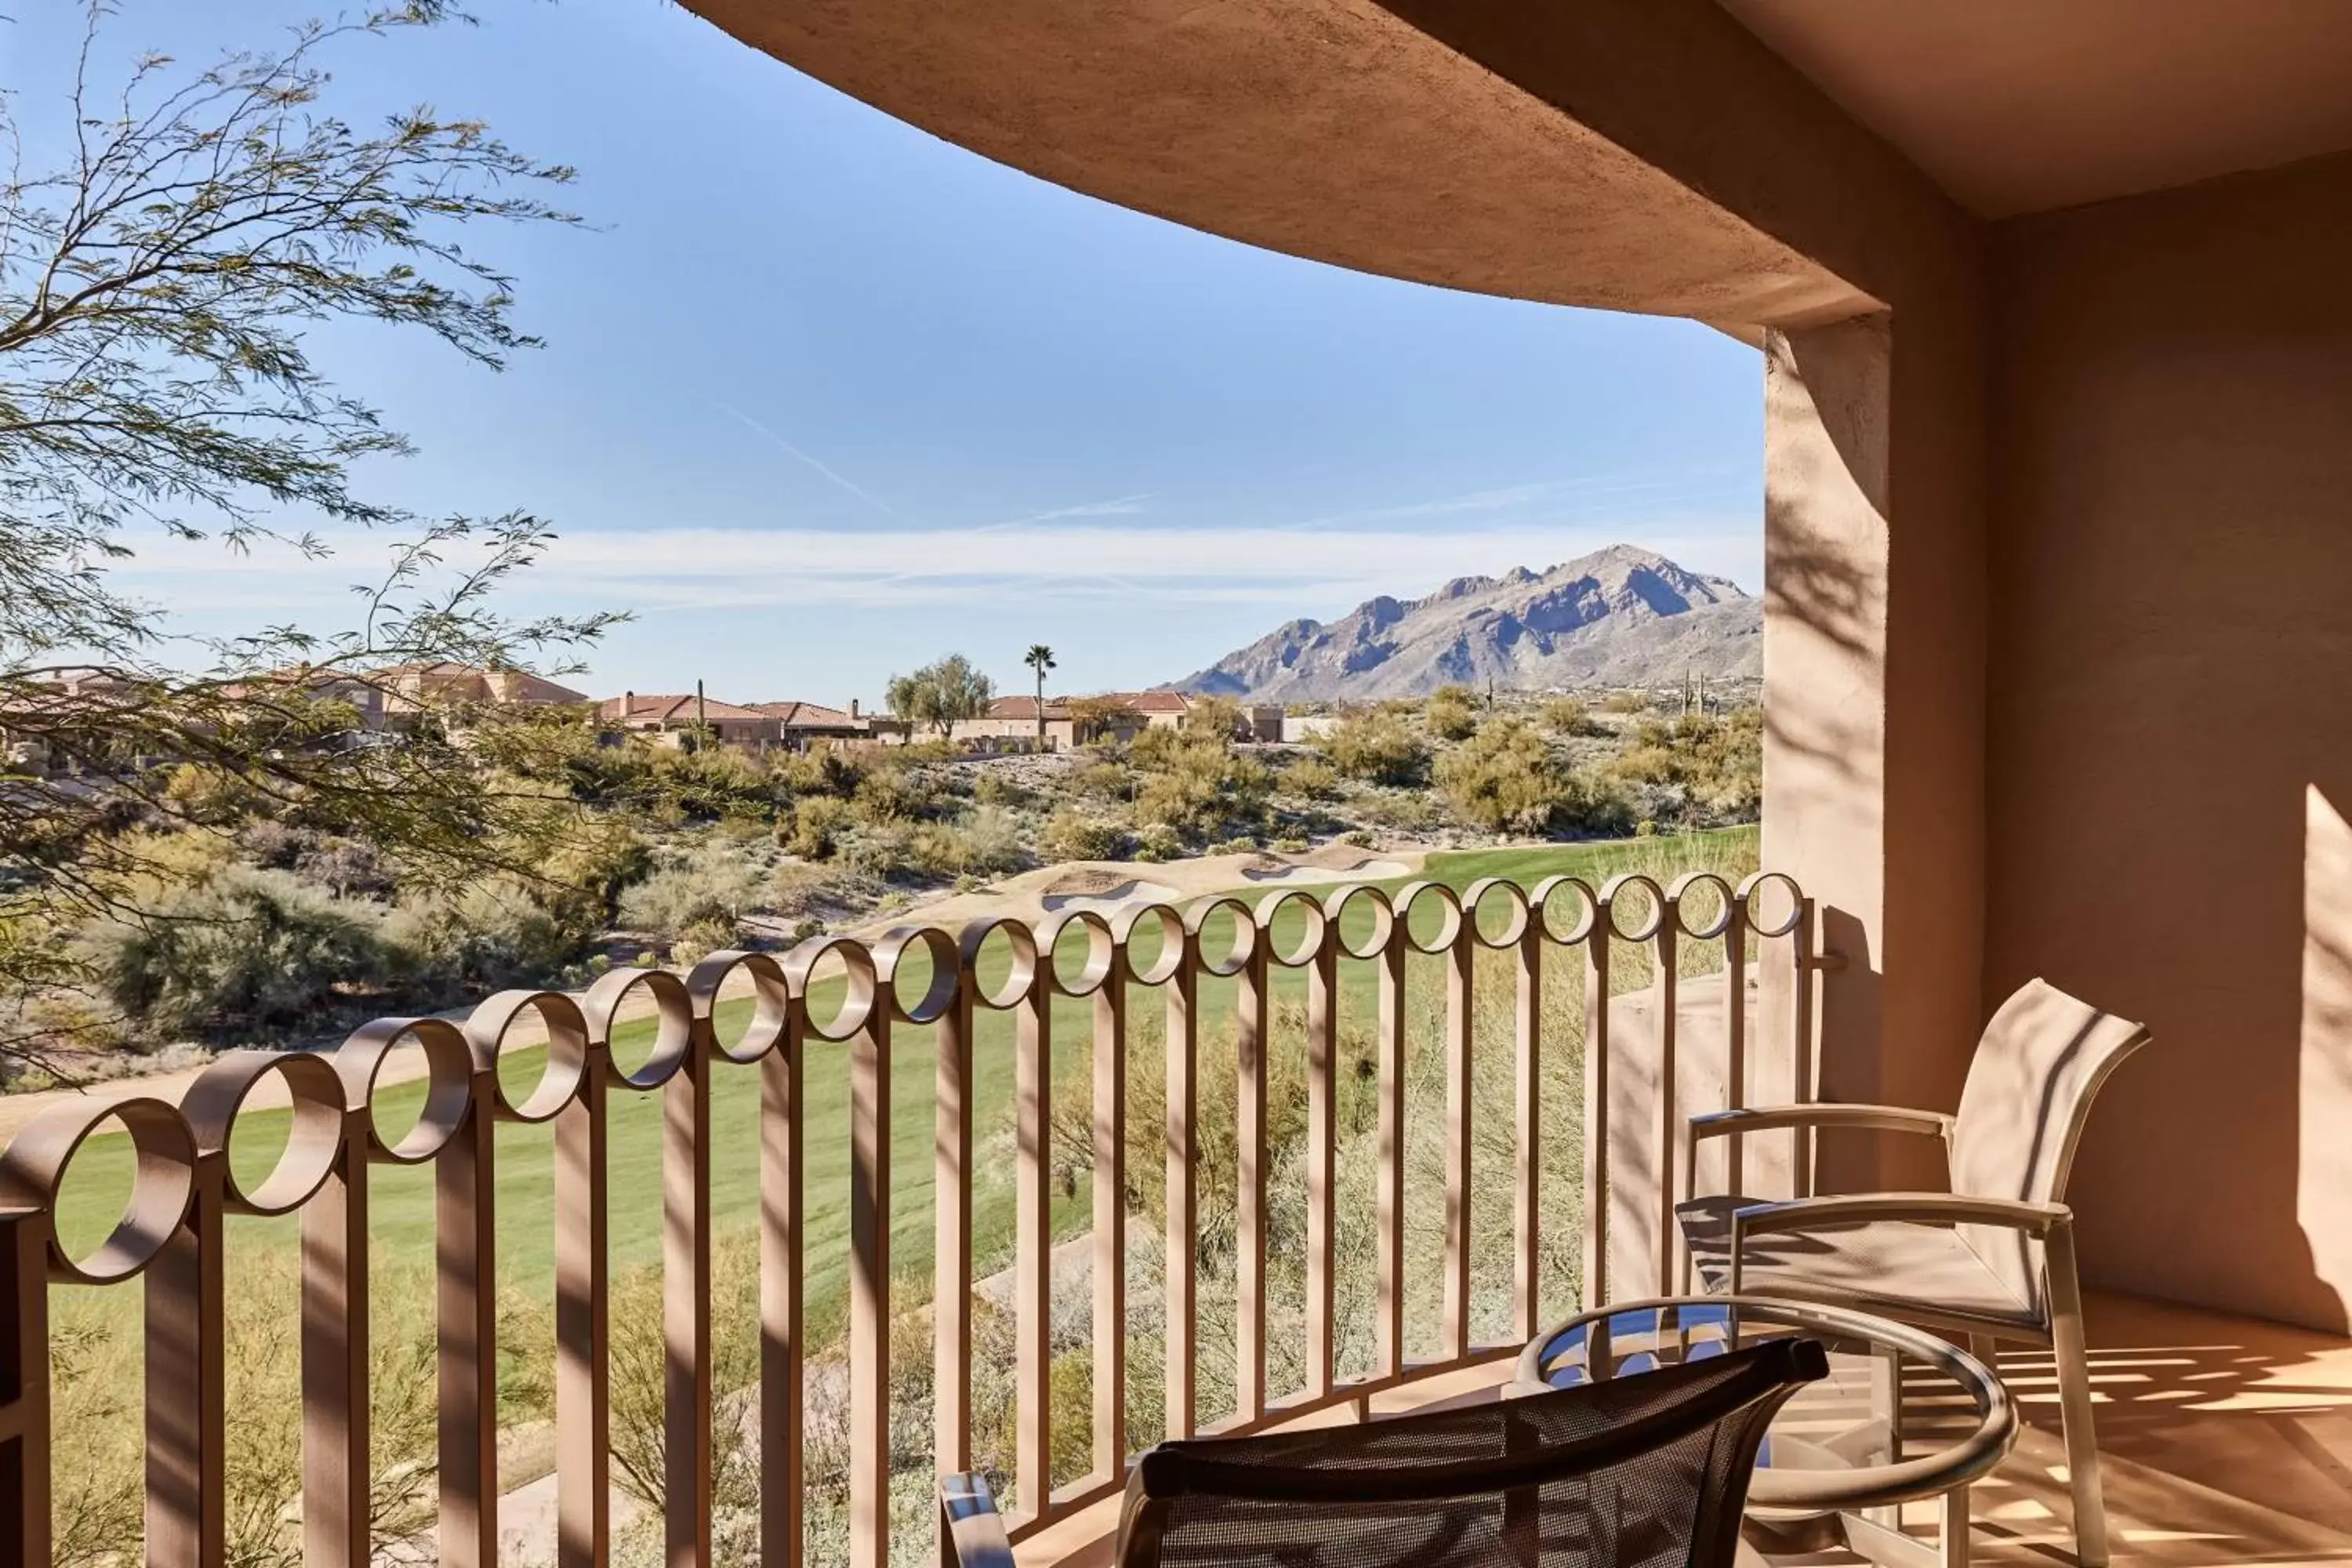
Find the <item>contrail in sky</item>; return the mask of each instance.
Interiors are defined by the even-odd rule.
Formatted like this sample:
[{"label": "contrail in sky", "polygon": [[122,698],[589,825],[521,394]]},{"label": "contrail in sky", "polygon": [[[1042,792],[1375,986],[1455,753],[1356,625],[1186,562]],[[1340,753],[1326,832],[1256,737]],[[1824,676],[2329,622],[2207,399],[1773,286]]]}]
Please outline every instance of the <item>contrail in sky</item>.
[{"label": "contrail in sky", "polygon": [[729,405],[718,402],[715,406],[844,489],[896,521],[914,526],[911,521],[869,492],[782,437],[770,428]]}]

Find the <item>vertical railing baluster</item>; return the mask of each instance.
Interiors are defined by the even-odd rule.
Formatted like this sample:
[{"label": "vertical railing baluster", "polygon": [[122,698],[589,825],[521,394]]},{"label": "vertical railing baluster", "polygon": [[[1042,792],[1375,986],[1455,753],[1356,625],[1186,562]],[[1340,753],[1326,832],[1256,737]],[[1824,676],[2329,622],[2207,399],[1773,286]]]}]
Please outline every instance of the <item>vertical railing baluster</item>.
[{"label": "vertical railing baluster", "polygon": [[1471,1234],[1474,1170],[1473,1014],[1476,936],[1475,910],[1463,910],[1453,940],[1445,951],[1446,1155],[1443,1317],[1444,1355],[1455,1360],[1466,1357],[1470,1349]]},{"label": "vertical railing baluster", "polygon": [[1327,924],[1308,966],[1307,996],[1307,1363],[1306,1393],[1316,1398],[1330,1392],[1335,1374],[1337,1184],[1336,1153],[1338,933],[1334,921]]},{"label": "vertical railing baluster", "polygon": [[371,1132],[364,1085],[353,1092],[347,1084],[343,1133],[331,1167],[320,1188],[301,1210],[301,1392],[303,1403],[303,1561],[313,1568],[365,1568],[372,1556],[369,1352],[370,1325],[367,1141]]},{"label": "vertical railing baluster", "polygon": [[1112,953],[1108,972],[1094,995],[1092,1226],[1093,1230],[1093,1474],[1106,1481],[1119,1477],[1126,1457],[1126,1184],[1127,960],[1123,947]]},{"label": "vertical railing baluster", "polygon": [[557,1568],[602,1568],[610,1557],[610,1455],[607,1152],[609,1059],[605,1041],[592,1042],[576,1097],[556,1114],[554,1131],[555,1381],[558,1509]]},{"label": "vertical railing baluster", "polygon": [[[1816,1097],[1815,1038],[1816,909],[1811,899],[1801,899],[1795,928],[1790,934],[1792,1032],[1791,1043],[1792,1103],[1811,1103]],[[1816,1152],[1814,1130],[1801,1127],[1794,1134],[1794,1194],[1800,1197],[1812,1195]]]},{"label": "vertical railing baluster", "polygon": [[1197,945],[1190,934],[1166,928],[1161,940],[1182,943],[1172,974],[1164,984],[1166,1019],[1165,1262],[1165,1425],[1168,1437],[1183,1440],[1194,1435],[1197,1413],[1194,1365],[1197,1325],[1194,1270],[1197,1231],[1197,1130],[1198,980]]},{"label": "vertical railing baluster", "polygon": [[868,1018],[850,1041],[851,1113],[850,1490],[849,1561],[853,1568],[882,1568],[887,1558],[889,1270],[889,1047],[891,1028],[887,1001],[874,999]]},{"label": "vertical railing baluster", "polygon": [[665,1352],[665,1536],[667,1568],[706,1568],[711,1556],[712,1370],[709,1300],[710,1080],[714,1054],[711,1018],[697,1017],[684,1060],[663,1088],[663,1313]]},{"label": "vertical railing baluster", "polygon": [[51,1220],[44,1211],[0,1212],[0,1568],[50,1568],[52,1546],[51,1466],[53,1436],[50,1420],[47,1248]]},{"label": "vertical railing baluster", "polygon": [[145,1281],[146,1563],[152,1568],[218,1568],[225,1557],[225,1332],[222,1286],[224,1152],[198,1158],[194,1194],[186,1215],[150,1264]]},{"label": "vertical railing baluster", "polygon": [[494,1163],[495,1132],[491,1069],[484,1059],[474,1067],[465,1118],[435,1162],[438,1340],[438,1541],[443,1568],[496,1568],[497,1514]]},{"label": "vertical railing baluster", "polygon": [[[1729,1109],[1744,1108],[1748,1100],[1747,960],[1748,921],[1745,901],[1727,892],[1723,938],[1725,972],[1723,1003],[1725,1013],[1725,1106]],[[1745,1138],[1734,1137],[1724,1140],[1726,1168],[1723,1192],[1744,1194]]]},{"label": "vertical railing baluster", "polygon": [[1514,998],[1515,1140],[1513,1331],[1522,1341],[1538,1333],[1540,1321],[1541,1151],[1541,1018],[1542,910],[1532,907],[1515,947],[1516,963]]},{"label": "vertical railing baluster", "polygon": [[1267,1067],[1269,1009],[1268,934],[1240,924],[1237,912],[1236,941],[1249,942],[1247,957],[1236,977],[1236,1313],[1235,1416],[1250,1421],[1265,1415],[1266,1394],[1266,1289]]},{"label": "vertical railing baluster", "polygon": [[804,999],[794,994],[788,1004],[782,1039],[760,1061],[760,1116],[761,1505],[761,1568],[798,1568],[803,1559],[804,1289],[803,1159],[804,1071],[808,1034]]},{"label": "vertical railing baluster", "polygon": [[1404,1242],[1405,1118],[1404,994],[1406,924],[1400,912],[1378,954],[1376,973],[1378,1105],[1376,1215],[1377,1264],[1375,1350],[1379,1375],[1393,1377],[1402,1374],[1405,1354]]},{"label": "vertical railing baluster", "polygon": [[1584,1214],[1581,1310],[1594,1310],[1609,1300],[1609,1176],[1612,1056],[1610,991],[1611,982],[1612,898],[1606,889],[1595,898],[1592,921],[1585,941],[1583,1069],[1585,1136],[1583,1154]]},{"label": "vertical railing baluster", "polygon": [[1052,1081],[1051,987],[1046,963],[1041,961],[1016,1007],[1016,1403],[1015,1475],[1020,1514],[1041,1518],[1050,1510],[1052,1438],[1051,1405],[1052,1245],[1049,1149]]},{"label": "vertical railing baluster", "polygon": [[[969,956],[960,963],[957,995],[938,1024],[935,1079],[934,1438],[938,1469],[944,1473],[961,1473],[971,1467],[971,1345],[973,1116],[971,1079],[977,984]],[[954,1568],[953,1546],[942,1518],[939,1545],[942,1564]]]},{"label": "vertical railing baluster", "polygon": [[1679,1231],[1675,1212],[1676,1179],[1683,1122],[1678,1103],[1678,1020],[1680,903],[1653,884],[1648,890],[1654,904],[1654,985],[1658,1068],[1654,1163],[1657,1204],[1654,1236],[1657,1296],[1674,1294]]}]

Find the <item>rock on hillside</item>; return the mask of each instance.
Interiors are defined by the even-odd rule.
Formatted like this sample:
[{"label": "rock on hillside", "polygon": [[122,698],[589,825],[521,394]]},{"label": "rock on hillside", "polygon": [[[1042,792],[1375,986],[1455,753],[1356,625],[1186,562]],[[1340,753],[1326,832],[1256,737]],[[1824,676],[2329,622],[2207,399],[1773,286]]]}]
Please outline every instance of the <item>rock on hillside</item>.
[{"label": "rock on hillside", "polygon": [[1692,671],[1716,680],[1761,677],[1761,604],[1727,579],[1694,574],[1652,551],[1620,543],[1538,574],[1522,567],[1498,577],[1459,577],[1421,600],[1371,599],[1336,623],[1295,620],[1176,684],[1179,689],[1270,700],[1308,700],[1423,695],[1449,683],[1511,689],[1651,685],[1678,680]]}]

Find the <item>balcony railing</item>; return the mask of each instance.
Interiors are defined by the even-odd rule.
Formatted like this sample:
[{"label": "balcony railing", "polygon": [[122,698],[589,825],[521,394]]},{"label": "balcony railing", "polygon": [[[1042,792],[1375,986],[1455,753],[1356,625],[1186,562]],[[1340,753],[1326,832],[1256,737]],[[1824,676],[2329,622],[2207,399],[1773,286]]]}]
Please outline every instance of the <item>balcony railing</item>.
[{"label": "balcony railing", "polygon": [[[758,1095],[756,1170],[719,1168],[758,1190],[757,1520],[763,1563],[803,1560],[812,1223],[807,1180],[813,1059],[847,1074],[847,1561],[877,1568],[890,1556],[892,1329],[911,1305],[893,1299],[891,1078],[901,1041],[935,1036],[934,1463],[959,1471],[974,1464],[975,1040],[1009,1014],[1013,1041],[1013,1532],[1016,1542],[1118,1489],[1129,1454],[1162,1435],[1128,1430],[1129,1363],[1130,1011],[1157,990],[1164,1017],[1162,1401],[1166,1435],[1254,1430],[1513,1353],[1549,1309],[1671,1287],[1677,1130],[1694,1105],[1808,1098],[1812,1070],[1814,911],[1787,877],[1693,874],[1664,887],[1646,878],[1339,889],[1067,915],[1035,930],[1010,921],[899,929],[873,942],[820,936],[782,953],[715,952],[687,973],[619,969],[579,994],[504,992],[464,1019],[382,1019],[330,1053],[236,1053],[211,1065],[175,1108],[152,1098],[50,1110],[0,1155],[0,1568],[50,1562],[51,1481],[76,1436],[52,1427],[50,1285],[142,1283],[146,1561],[200,1568],[224,1561],[227,1320],[238,1295],[224,1227],[277,1215],[299,1226],[302,1560],[315,1568],[355,1568],[371,1561],[370,1178],[377,1166],[426,1165],[433,1182],[438,1561],[473,1568],[499,1558],[496,1131],[502,1122],[552,1124],[556,1561],[601,1565],[612,1548],[611,1151],[618,1097],[659,1096],[665,1557],[681,1568],[710,1561],[714,1443],[713,1091]],[[1085,1066],[1092,1300],[1090,1474],[1054,1486],[1054,1087]],[[1203,1029],[1232,1031],[1232,1411],[1202,1423],[1202,1110]],[[1269,1316],[1269,1064],[1278,991],[1304,1045],[1303,1222],[1303,1304]],[[1370,1031],[1370,1356],[1341,1366],[1341,1013]],[[135,1180],[120,1225],[79,1258],[58,1238],[58,1194],[79,1151],[111,1121],[135,1146]],[[1545,1068],[1580,1052],[1580,1194],[1545,1194]],[[1480,1184],[1508,1182],[1507,1300],[1482,1312],[1513,1337],[1487,1344],[1475,1335]],[[273,1074],[290,1127],[267,1179],[243,1179],[228,1152],[240,1111]],[[1442,1184],[1408,1191],[1409,1067],[1442,1075]],[[1408,1230],[1414,1212],[1440,1226],[1433,1356],[1410,1356]],[[1509,1047],[1508,1170],[1474,1119],[1481,1036]],[[398,1137],[379,1130],[380,1078],[394,1052],[422,1050],[429,1067],[420,1118]],[[514,1086],[499,1067],[509,1038],[546,1043],[537,1084]],[[616,1022],[652,1008],[653,1047],[633,1066],[613,1048]],[[1804,1184],[1802,1149],[1775,1173],[1719,1172],[1757,1190]],[[1269,1387],[1269,1323],[1275,1323],[1297,1386]],[[1571,1280],[1542,1261],[1580,1228],[1581,1266]],[[1059,999],[1091,1020],[1082,1040],[1055,1038]],[[748,1026],[719,1027],[722,995],[748,995]]]}]

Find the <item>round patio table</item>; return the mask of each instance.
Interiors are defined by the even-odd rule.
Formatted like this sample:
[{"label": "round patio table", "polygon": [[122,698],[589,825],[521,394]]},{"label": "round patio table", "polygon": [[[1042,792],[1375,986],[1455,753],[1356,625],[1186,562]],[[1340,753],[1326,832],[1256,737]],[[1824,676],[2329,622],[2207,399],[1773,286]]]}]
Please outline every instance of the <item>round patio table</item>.
[{"label": "round patio table", "polygon": [[[1759,1548],[1802,1552],[1839,1543],[1887,1568],[1954,1568],[1968,1562],[1969,1487],[1997,1466],[2017,1438],[2016,1410],[1998,1377],[1976,1358],[1923,1331],[1863,1312],[1769,1298],[1722,1296],[1662,1299],[1618,1304],[1571,1318],[1530,1341],[1517,1362],[1515,1386],[1519,1393],[1573,1386],[1719,1354],[1767,1338],[1800,1336],[1820,1341],[1830,1357],[1830,1376],[1803,1389],[1783,1407],[1763,1442],[1747,1500],[1748,1533]],[[1901,1504],[1931,1500],[1938,1503],[1937,1539],[1933,1544],[1902,1530]]]}]

